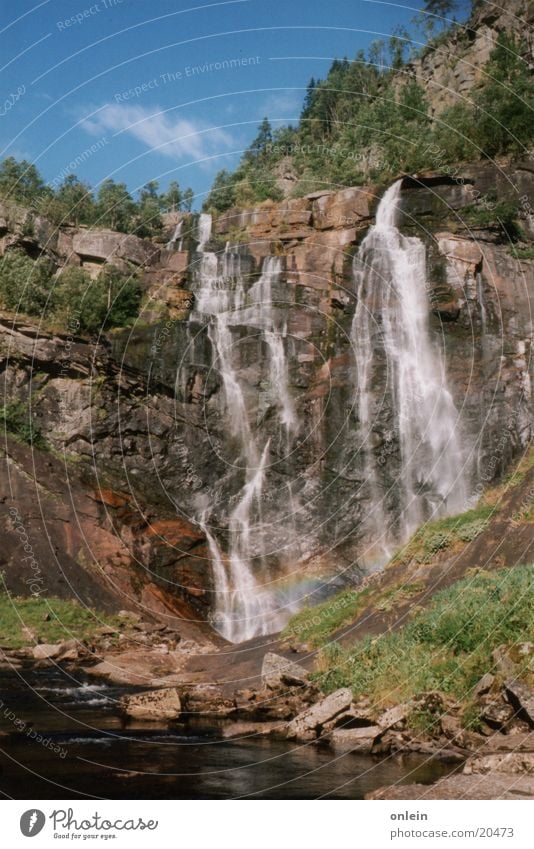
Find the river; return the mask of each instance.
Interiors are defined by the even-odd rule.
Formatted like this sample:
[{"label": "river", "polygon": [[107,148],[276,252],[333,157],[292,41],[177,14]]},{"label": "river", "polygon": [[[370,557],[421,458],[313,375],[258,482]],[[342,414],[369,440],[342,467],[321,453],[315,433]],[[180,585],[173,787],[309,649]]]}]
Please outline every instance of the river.
[{"label": "river", "polygon": [[430,783],[451,772],[453,767],[420,756],[374,757],[351,754],[336,757],[326,745],[296,744],[252,736],[232,741],[221,739],[221,729],[204,722],[170,726],[153,723],[123,723],[116,704],[125,690],[82,677],[78,672],[75,681],[64,671],[27,669],[20,673],[0,672],[0,789],[5,797],[19,799],[72,799],[76,798],[205,799],[253,798],[272,799],[313,799],[317,798],[360,799],[375,788],[396,783]]}]

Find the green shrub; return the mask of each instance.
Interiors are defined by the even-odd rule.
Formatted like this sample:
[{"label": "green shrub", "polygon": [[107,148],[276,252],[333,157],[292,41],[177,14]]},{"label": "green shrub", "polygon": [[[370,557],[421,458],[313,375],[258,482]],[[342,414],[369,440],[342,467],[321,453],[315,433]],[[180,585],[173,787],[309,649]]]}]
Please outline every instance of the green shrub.
[{"label": "green shrub", "polygon": [[285,638],[302,642],[310,641],[314,645],[319,645],[345,622],[353,619],[361,608],[366,596],[366,590],[345,590],[319,605],[305,609],[298,613],[291,619],[282,635]]},{"label": "green shrub", "polygon": [[431,562],[434,556],[439,552],[447,549],[458,542],[470,542],[477,538],[486,528],[489,520],[497,511],[497,506],[482,502],[474,509],[458,515],[435,520],[422,526],[405,545],[392,558],[392,563],[405,563],[412,559],[421,563]]},{"label": "green shrub", "polygon": [[6,252],[5,256],[0,260],[0,301],[3,307],[10,310],[16,310],[31,315],[44,315],[53,308],[53,286],[52,269],[49,261],[43,257],[33,261],[23,250],[15,249]]},{"label": "green shrub", "polygon": [[4,430],[24,443],[32,445],[37,448],[43,449],[46,448],[46,442],[39,429],[35,426],[28,406],[19,400],[13,400],[4,405],[0,410],[0,416]]},{"label": "green shrub", "polygon": [[125,275],[113,266],[106,266],[94,281],[84,269],[72,267],[63,270],[58,279],[58,288],[56,299],[58,314],[69,326],[78,328],[82,331],[97,332],[108,328],[125,326],[138,315],[142,294],[141,286],[137,277]]},{"label": "green shrub", "polygon": [[475,94],[476,114],[476,139],[479,145],[488,156],[509,152],[524,152],[531,144],[534,133],[534,85],[528,64],[522,57],[525,53],[524,45],[513,36],[506,33],[500,33],[496,45],[484,70],[486,75],[480,88]]},{"label": "green shrub", "polygon": [[481,202],[465,207],[462,212],[462,217],[466,223],[474,227],[487,228],[500,228],[508,235],[510,239],[515,240],[521,236],[521,232],[518,221],[518,202],[506,201],[496,202],[492,198],[486,197]]}]

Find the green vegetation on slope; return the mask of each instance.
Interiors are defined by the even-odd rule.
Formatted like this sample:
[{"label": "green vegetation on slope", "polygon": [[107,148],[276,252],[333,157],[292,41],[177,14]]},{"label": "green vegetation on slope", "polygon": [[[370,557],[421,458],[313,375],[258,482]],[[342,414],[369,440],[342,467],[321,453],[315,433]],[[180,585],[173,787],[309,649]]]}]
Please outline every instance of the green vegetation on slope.
[{"label": "green vegetation on slope", "polygon": [[458,542],[469,543],[478,537],[486,528],[490,519],[497,511],[498,507],[482,502],[477,507],[462,514],[433,521],[422,526],[413,536],[406,545],[397,552],[392,559],[392,564],[399,564],[408,562],[412,560],[419,563],[430,563],[435,555],[439,552],[450,548]]},{"label": "green vegetation on slope", "polygon": [[127,276],[111,265],[105,265],[96,279],[92,280],[85,270],[69,266],[60,272],[57,281],[57,290],[55,294],[55,313],[62,323],[71,327],[75,324],[78,329],[91,332],[128,325],[138,315],[142,296],[142,290],[138,278],[134,275]]},{"label": "green vegetation on slope", "polygon": [[282,634],[282,639],[296,640],[300,643],[306,643],[314,647],[324,644],[330,636],[338,630],[342,625],[355,619],[363,609],[370,593],[368,589],[346,590],[319,605],[304,609],[292,617]]},{"label": "green vegetation on slope", "polygon": [[511,253],[514,258],[520,260],[530,260],[534,259],[534,248],[528,248],[518,247],[514,245],[511,248]]},{"label": "green vegetation on slope", "polygon": [[126,275],[111,265],[105,265],[97,278],[92,280],[86,270],[75,267],[67,267],[56,277],[48,260],[44,258],[33,260],[21,249],[8,250],[0,262],[0,307],[53,321],[73,332],[84,331],[93,332],[126,325],[138,315],[142,294],[140,281],[135,274]]},{"label": "green vegetation on slope", "polygon": [[94,637],[95,629],[101,626],[107,626],[119,629],[124,627],[124,621],[109,614],[105,614],[83,607],[74,601],[66,601],[56,598],[15,598],[0,589],[0,644],[5,647],[16,648],[35,643],[23,629],[27,628],[43,642],[53,643],[70,639],[89,640]]},{"label": "green vegetation on slope", "polygon": [[[487,527],[492,517],[499,513],[501,499],[524,482],[527,474],[534,466],[534,449],[530,449],[513,470],[499,483],[486,491],[475,508],[458,515],[435,520],[427,523],[417,530],[407,543],[395,554],[386,570],[395,569],[411,562],[419,564],[430,564],[438,554],[459,549],[476,539]],[[385,589],[378,584],[371,584],[361,589],[345,590],[319,605],[304,609],[291,618],[283,633],[284,639],[306,643],[313,647],[323,646],[342,626],[354,621],[367,608],[377,611],[390,610],[396,605],[420,593],[425,587],[417,583],[399,582]],[[534,500],[527,497],[516,512],[511,517],[513,521],[531,521],[533,517]]]},{"label": "green vegetation on slope", "polygon": [[36,448],[41,449],[45,449],[47,445],[46,441],[38,428],[35,424],[28,406],[19,400],[15,399],[3,405],[0,409],[0,422],[3,430],[19,441],[31,445]]},{"label": "green vegetation on slope", "polygon": [[[233,173],[225,171],[218,173],[204,209],[222,212],[233,206],[245,206],[268,199],[279,200],[282,195],[275,177],[290,165],[297,178],[294,197],[317,189],[358,185],[370,180],[387,181],[402,171],[410,173],[427,168],[443,170],[455,162],[524,152],[530,146],[534,131],[534,81],[523,58],[524,46],[507,33],[501,33],[484,71],[469,100],[461,100],[432,118],[424,89],[412,78],[398,71],[405,67],[404,48],[410,43],[407,34],[392,36],[387,57],[384,43],[374,43],[367,57],[361,50],[352,61],[335,59],[325,80],[311,79],[298,126],[282,126],[273,130],[267,118],[260,124],[258,135]],[[427,47],[427,51],[443,47],[449,34],[444,32]]]},{"label": "green vegetation on slope", "polygon": [[[423,587],[418,584],[402,584],[383,591],[371,585],[362,589],[346,590],[320,605],[302,610],[291,619],[284,632],[284,638],[305,642],[315,647],[320,646],[343,625],[353,621],[370,603],[375,610],[388,610],[394,605],[421,592]],[[487,526],[488,521],[498,508],[484,499],[476,508],[460,515],[428,522],[418,530],[408,542],[392,559],[391,565],[400,565],[413,560],[419,563],[429,563],[437,553],[453,547],[457,543],[465,544],[475,539]]]},{"label": "green vegetation on slope", "polygon": [[109,179],[104,180],[95,194],[88,184],[82,182],[73,174],[69,174],[54,188],[46,184],[36,166],[25,160],[18,161],[13,157],[7,157],[0,165],[0,197],[33,208],[57,225],[73,224],[77,226],[82,224],[136,234],[141,237],[149,237],[159,234],[163,228],[161,213],[180,210],[191,211],[194,195],[192,189],[182,190],[176,181],[171,182],[166,192],[160,192],[158,181],[151,181],[140,190],[136,200],[131,196],[125,184]]},{"label": "green vegetation on slope", "polygon": [[477,571],[436,594],[430,606],[418,614],[398,631],[363,640],[347,651],[335,644],[324,649],[322,655],[322,671],[316,674],[322,687],[328,692],[342,686],[350,686],[356,695],[366,695],[375,703],[399,703],[422,693],[437,690],[460,700],[469,700],[470,691],[483,674],[494,669],[492,650],[503,644],[510,646],[534,640],[534,623],[532,619],[534,604],[534,566],[518,566],[492,573]]},{"label": "green vegetation on slope", "polygon": [[33,260],[21,249],[8,250],[0,261],[0,306],[10,310],[14,310],[33,315],[42,315],[48,307],[53,288],[53,271],[52,266],[48,259],[43,257]]}]

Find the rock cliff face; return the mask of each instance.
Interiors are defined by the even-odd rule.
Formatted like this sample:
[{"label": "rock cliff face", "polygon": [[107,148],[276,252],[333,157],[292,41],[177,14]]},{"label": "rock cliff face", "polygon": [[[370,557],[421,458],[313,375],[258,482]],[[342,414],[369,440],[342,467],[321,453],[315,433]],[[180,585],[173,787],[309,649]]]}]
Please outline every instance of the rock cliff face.
[{"label": "rock cliff face", "polygon": [[148,461],[157,441],[165,440],[166,451],[172,454],[176,433],[172,399],[163,391],[148,398],[144,377],[123,371],[104,345],[94,346],[87,341],[60,334],[50,334],[0,314],[1,352],[4,397],[9,404],[16,398],[25,408],[45,444],[35,449],[9,436],[3,444],[0,484],[2,543],[1,566],[9,590],[20,595],[40,594],[79,599],[81,603],[107,610],[135,609],[149,615],[195,619],[206,617],[211,606],[209,556],[202,533],[147,485],[135,485],[152,466]]},{"label": "rock cliff face", "polygon": [[[111,491],[115,519],[109,519],[106,496],[93,497],[91,509],[103,516],[94,522],[118,542],[119,552],[94,547],[94,560],[102,565],[117,557],[131,587],[136,573],[168,597],[185,599],[196,615],[206,616],[211,606],[213,545],[208,549],[199,521],[206,514],[223,553],[230,547],[229,530],[248,478],[239,460],[241,442],[229,422],[227,390],[214,327],[200,311],[211,267],[210,295],[244,296],[242,315],[229,326],[233,375],[240,384],[250,430],[269,451],[261,495],[262,558],[274,575],[286,574],[285,597],[298,598],[315,588],[302,577],[336,575],[335,581],[354,581],[365,568],[361,553],[368,543],[361,520],[368,507],[363,487],[365,478],[355,404],[356,365],[350,336],[357,302],[352,260],[372,222],[383,187],[370,186],[312,195],[251,210],[232,210],[215,221],[206,242],[196,216],[184,216],[181,240],[172,239],[176,221],[169,229],[167,246],[107,232],[51,232],[44,220],[24,235],[24,216],[5,216],[3,246],[21,245],[34,255],[46,249],[58,263],[121,261],[145,270],[147,304],[135,327],[114,333],[111,341],[92,346],[87,341],[39,333],[22,322],[2,321],[3,365],[6,394],[28,404],[42,434],[55,454],[69,457],[68,479],[90,479],[93,489]],[[403,178],[401,231],[421,238],[426,248],[431,343],[442,352],[466,450],[469,497],[474,502],[488,484],[502,475],[531,439],[531,313],[534,261],[514,259],[506,230],[497,221],[500,201],[517,203],[525,237],[533,238],[534,162],[529,159],[503,169],[483,164],[456,169],[454,177],[432,174]],[[394,512],[400,448],[394,410],[387,401],[373,426],[372,447]],[[269,277],[269,305],[282,347],[285,380],[273,368],[273,343],[250,304],[259,291],[264,300],[266,257],[279,270]],[[280,424],[281,397],[286,389],[298,426],[289,443]],[[81,563],[82,543],[64,542],[60,546]],[[377,371],[375,381],[386,386],[388,373]],[[476,216],[481,207],[497,218]],[[250,515],[252,530],[257,534],[258,518]],[[9,498],[9,477],[3,492]]]},{"label": "rock cliff face", "polygon": [[491,3],[481,3],[474,11],[469,21],[447,37],[447,42],[426,48],[421,57],[408,65],[398,83],[403,85],[403,79],[415,78],[426,92],[432,113],[440,112],[443,108],[469,97],[474,86],[482,80],[484,69],[500,32],[508,32],[524,42],[524,57],[531,68],[534,63],[534,44],[532,40],[532,25],[534,21],[534,4],[528,0],[511,0],[503,6]]}]

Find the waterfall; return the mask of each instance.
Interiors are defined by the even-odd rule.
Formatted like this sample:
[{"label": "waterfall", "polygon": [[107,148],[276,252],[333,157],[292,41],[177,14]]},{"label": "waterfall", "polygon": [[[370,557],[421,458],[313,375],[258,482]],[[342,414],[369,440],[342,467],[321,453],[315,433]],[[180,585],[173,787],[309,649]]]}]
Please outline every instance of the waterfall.
[{"label": "waterfall", "polygon": [[275,402],[279,408],[280,420],[289,435],[297,433],[298,423],[288,385],[287,359],[285,354],[284,339],[287,335],[285,324],[277,319],[273,302],[273,286],[277,284],[283,271],[280,257],[265,257],[260,278],[250,289],[247,300],[248,305],[236,317],[238,323],[260,328],[269,351],[269,382],[272,388]]},{"label": "waterfall", "polygon": [[177,243],[179,244],[177,250],[181,252],[183,245],[183,240],[182,236],[183,228],[183,219],[181,219],[176,225],[172,236],[170,240],[166,243],[165,248],[168,250],[174,250]]},{"label": "waterfall", "polygon": [[203,253],[205,246],[210,241],[212,230],[212,217],[208,214],[201,213],[198,220],[197,229],[197,233],[198,245],[197,250],[199,253]]},{"label": "waterfall", "polygon": [[294,607],[291,603],[281,604],[279,594],[270,583],[265,543],[266,531],[262,523],[261,510],[266,471],[269,464],[271,440],[256,424],[248,405],[235,363],[233,328],[248,326],[258,329],[268,352],[269,384],[273,402],[278,411],[279,422],[289,439],[297,430],[297,419],[290,395],[283,339],[285,328],[277,321],[273,304],[273,286],[278,282],[282,270],[281,261],[273,257],[265,258],[259,280],[246,292],[238,250],[229,244],[220,256],[203,250],[211,236],[211,216],[201,216],[198,225],[199,255],[195,286],[195,308],[190,320],[205,322],[212,348],[213,364],[221,375],[224,412],[231,433],[239,447],[239,461],[244,480],[228,519],[228,539],[227,554],[222,553],[218,540],[208,527],[209,511],[203,508],[197,520],[207,539],[211,558],[215,597],[213,625],[228,640],[236,642],[271,633],[282,628]]},{"label": "waterfall", "polygon": [[[402,180],[387,189],[378,207],[376,222],[363,241],[354,262],[357,305],[352,327],[351,339],[356,361],[356,406],[364,475],[363,492],[370,506],[364,522],[375,547],[371,557],[378,561],[387,559],[395,546],[407,539],[419,525],[431,518],[465,510],[467,495],[463,456],[459,431],[459,416],[448,388],[443,360],[430,335],[428,313],[425,246],[419,238],[402,236],[396,225]],[[400,456],[400,465],[393,476],[388,467],[394,463],[393,450],[385,450],[383,438],[389,427],[389,443],[396,445],[395,455]]]}]

